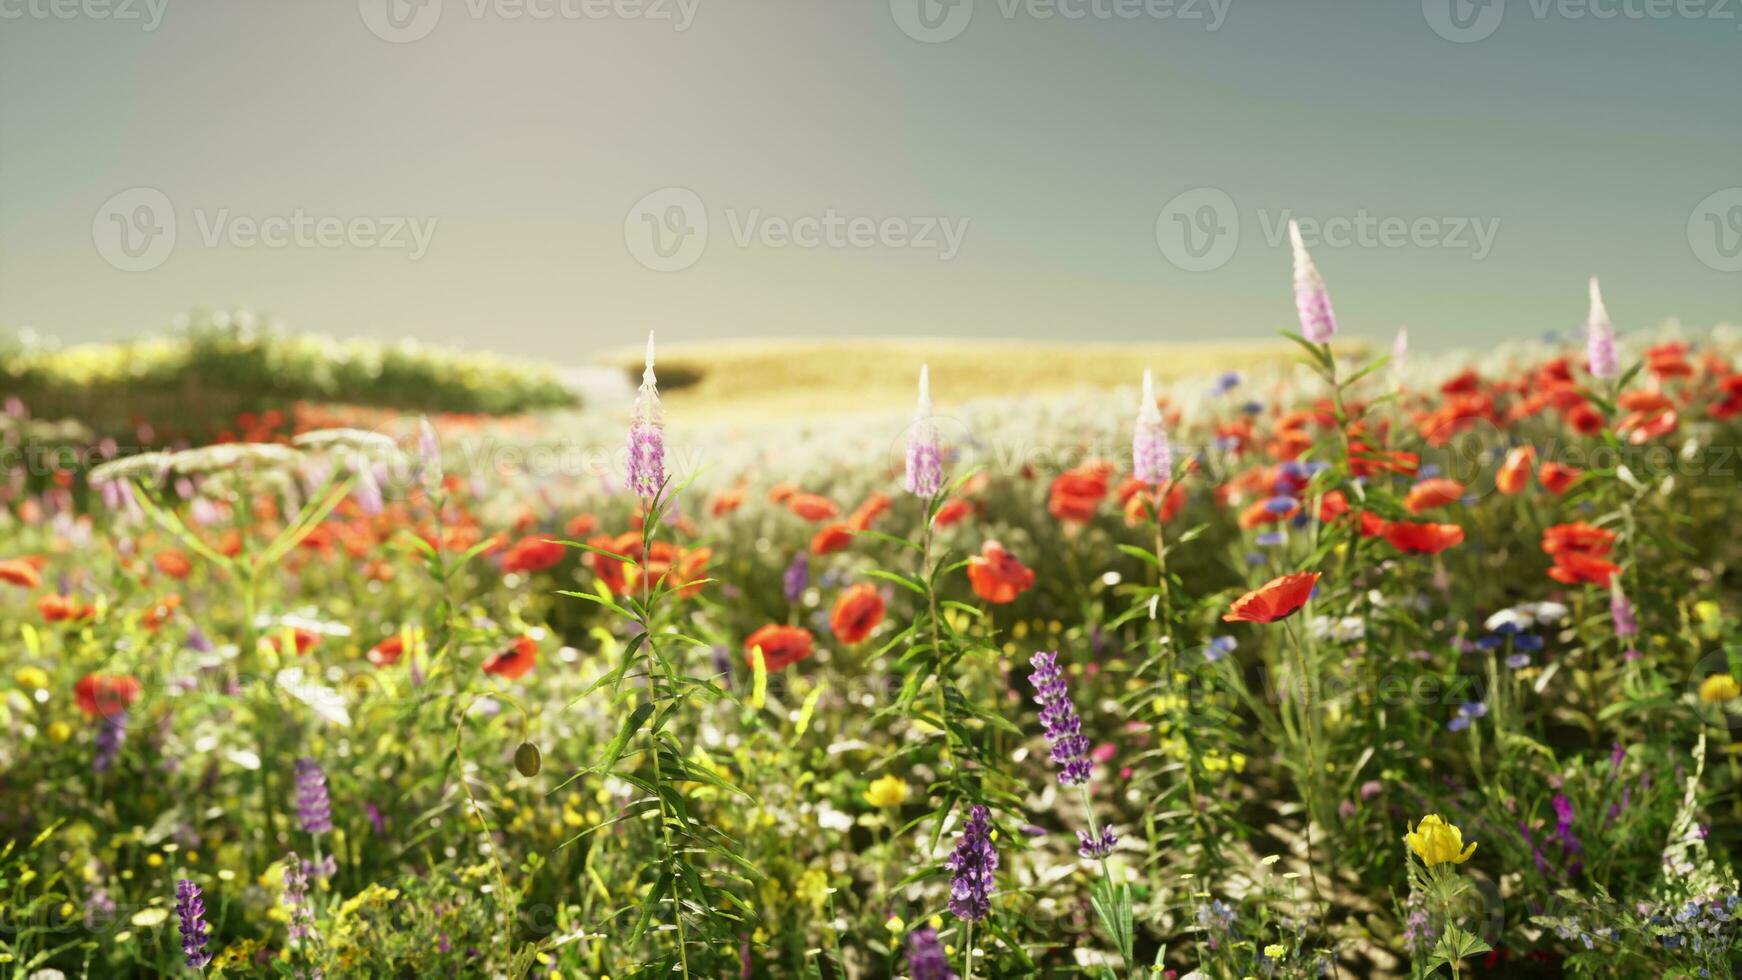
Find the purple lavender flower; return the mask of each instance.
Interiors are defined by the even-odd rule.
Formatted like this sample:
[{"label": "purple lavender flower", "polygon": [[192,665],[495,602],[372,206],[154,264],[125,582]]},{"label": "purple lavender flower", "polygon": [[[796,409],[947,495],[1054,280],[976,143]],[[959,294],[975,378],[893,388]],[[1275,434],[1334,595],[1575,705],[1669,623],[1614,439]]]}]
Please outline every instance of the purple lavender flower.
[{"label": "purple lavender flower", "polygon": [[1111,827],[1103,827],[1098,838],[1085,831],[1077,831],[1079,842],[1079,855],[1086,859],[1099,860],[1108,856],[1119,839]]},{"label": "purple lavender flower", "polygon": [[1143,376],[1142,399],[1133,435],[1133,466],[1135,478],[1143,483],[1158,485],[1166,483],[1172,476],[1172,462],[1171,447],[1153,390],[1152,373],[1146,369]]},{"label": "purple lavender flower", "polygon": [[115,710],[102,714],[95,740],[95,750],[92,762],[92,769],[98,773],[106,773],[113,767],[126,740],[128,717],[125,711]]},{"label": "purple lavender flower", "polygon": [[797,603],[809,585],[810,571],[808,555],[801,551],[795,555],[785,572],[783,580],[784,596],[789,604]]},{"label": "purple lavender flower", "polygon": [[911,980],[957,980],[957,976],[952,970],[935,930],[929,927],[924,927],[909,934],[907,942],[907,968]]},{"label": "purple lavender flower", "polygon": [[180,922],[180,930],[186,965],[200,971],[211,961],[211,955],[204,950],[208,940],[208,928],[204,920],[205,911],[200,888],[190,880],[181,879],[176,886],[177,912]]},{"label": "purple lavender flower", "polygon": [[309,877],[305,869],[305,864],[295,852],[290,852],[285,860],[283,904],[289,909],[288,936],[292,946],[315,935],[314,914],[308,899]]},{"label": "purple lavender flower", "polygon": [[654,368],[654,337],[651,331],[648,340],[644,372],[638,392],[634,415],[628,437],[628,486],[633,493],[644,498],[651,498],[657,494],[665,482],[663,426]]},{"label": "purple lavender flower", "polygon": [[1616,636],[1623,639],[1634,637],[1639,632],[1632,603],[1623,590],[1619,574],[1611,579],[1611,597],[1610,608],[1613,626]]},{"label": "purple lavender flower", "polygon": [[1337,325],[1326,285],[1304,244],[1297,223],[1291,219],[1289,226],[1294,262],[1294,286],[1297,309],[1303,336],[1312,343],[1327,343],[1335,336]]},{"label": "purple lavender flower", "polygon": [[354,467],[357,478],[357,483],[354,495],[360,512],[366,516],[372,517],[379,516],[385,509],[385,502],[381,486],[375,472],[373,464],[363,459],[358,459]]},{"label": "purple lavender flower", "polygon": [[439,489],[443,479],[443,469],[440,443],[435,429],[426,417],[420,417],[417,447],[419,463],[419,476],[427,493],[433,495]]},{"label": "purple lavender flower", "polygon": [[1608,379],[1617,376],[1619,369],[1616,351],[1614,331],[1601,294],[1598,278],[1594,277],[1590,281],[1590,309],[1587,322],[1587,352],[1589,373],[1595,378]]},{"label": "purple lavender flower", "polygon": [[333,828],[327,782],[324,772],[314,758],[303,757],[295,762],[295,802],[300,823],[305,832],[315,834],[331,832]]},{"label": "purple lavender flower", "polygon": [[922,365],[914,423],[910,429],[906,452],[905,489],[915,495],[929,498],[938,492],[942,484],[942,460],[936,428],[932,418],[932,405],[929,393],[929,381],[928,366]]},{"label": "purple lavender flower", "polygon": [[1091,765],[1087,757],[1090,741],[1080,733],[1081,723],[1070,697],[1062,670],[1057,666],[1057,652],[1036,652],[1030,662],[1035,669],[1028,678],[1036,691],[1035,702],[1041,706],[1040,717],[1045,736],[1051,745],[1051,760],[1061,768],[1057,779],[1063,785],[1084,785],[1089,781]]},{"label": "purple lavender flower", "polygon": [[989,810],[983,804],[971,807],[969,818],[947,863],[948,869],[952,872],[951,895],[948,905],[951,912],[959,918],[971,922],[983,920],[990,912],[990,897],[995,885],[995,872],[999,865],[999,858],[991,840]]}]

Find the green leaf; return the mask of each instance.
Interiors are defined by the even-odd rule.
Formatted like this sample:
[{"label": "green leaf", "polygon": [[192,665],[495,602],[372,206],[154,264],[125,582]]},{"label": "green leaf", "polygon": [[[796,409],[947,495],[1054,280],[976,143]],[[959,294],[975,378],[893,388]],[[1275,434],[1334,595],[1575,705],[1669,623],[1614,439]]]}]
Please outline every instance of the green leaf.
[{"label": "green leaf", "polygon": [[650,702],[642,702],[625,719],[618,733],[607,747],[603,761],[594,767],[595,771],[609,773],[623,753],[629,741],[654,710],[654,704]]}]

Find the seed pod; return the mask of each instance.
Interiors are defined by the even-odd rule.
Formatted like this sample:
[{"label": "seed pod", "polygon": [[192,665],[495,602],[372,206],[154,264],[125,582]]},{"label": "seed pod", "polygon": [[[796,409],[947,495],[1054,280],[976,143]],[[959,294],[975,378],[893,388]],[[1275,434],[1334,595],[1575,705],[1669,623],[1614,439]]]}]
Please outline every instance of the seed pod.
[{"label": "seed pod", "polygon": [[536,744],[530,741],[524,741],[518,747],[515,754],[515,766],[521,775],[528,777],[536,776],[540,772],[542,763],[540,750]]}]

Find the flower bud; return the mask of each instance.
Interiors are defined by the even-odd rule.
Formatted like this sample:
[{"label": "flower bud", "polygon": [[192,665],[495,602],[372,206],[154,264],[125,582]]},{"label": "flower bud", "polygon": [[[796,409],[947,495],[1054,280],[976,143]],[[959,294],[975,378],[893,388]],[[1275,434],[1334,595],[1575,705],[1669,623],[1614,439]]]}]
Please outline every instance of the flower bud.
[{"label": "flower bud", "polygon": [[515,754],[515,767],[521,775],[529,778],[535,776],[540,772],[542,764],[540,751],[537,745],[530,741],[524,741],[518,747]]}]

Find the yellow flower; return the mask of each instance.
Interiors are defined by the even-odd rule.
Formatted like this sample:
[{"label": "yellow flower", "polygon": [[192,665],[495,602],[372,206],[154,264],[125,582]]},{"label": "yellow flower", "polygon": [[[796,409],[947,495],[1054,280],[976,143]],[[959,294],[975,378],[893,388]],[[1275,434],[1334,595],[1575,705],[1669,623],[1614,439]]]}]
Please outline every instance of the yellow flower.
[{"label": "yellow flower", "polygon": [[1271,944],[1264,947],[1263,954],[1268,958],[1275,959],[1279,959],[1285,955],[1286,949],[1284,945],[1280,944]]},{"label": "yellow flower", "polygon": [[867,802],[875,808],[891,808],[898,807],[906,801],[909,791],[908,786],[904,780],[892,774],[888,774],[872,781],[864,796]]},{"label": "yellow flower", "polygon": [[69,740],[73,733],[70,725],[66,722],[57,720],[49,725],[47,730],[48,738],[57,743],[63,743]]},{"label": "yellow flower", "polygon": [[1406,835],[1404,840],[1426,865],[1433,866],[1448,862],[1460,864],[1468,860],[1478,846],[1474,842],[1465,847],[1460,829],[1446,822],[1438,814],[1430,814],[1421,819],[1416,830]]},{"label": "yellow flower", "polygon": [[1732,700],[1742,695],[1742,687],[1732,675],[1726,673],[1709,676],[1700,684],[1699,695],[1701,702],[1714,703]]},{"label": "yellow flower", "polygon": [[31,665],[26,665],[18,668],[13,675],[15,681],[22,689],[31,691],[44,690],[49,686],[50,680],[48,674],[42,668]]}]

